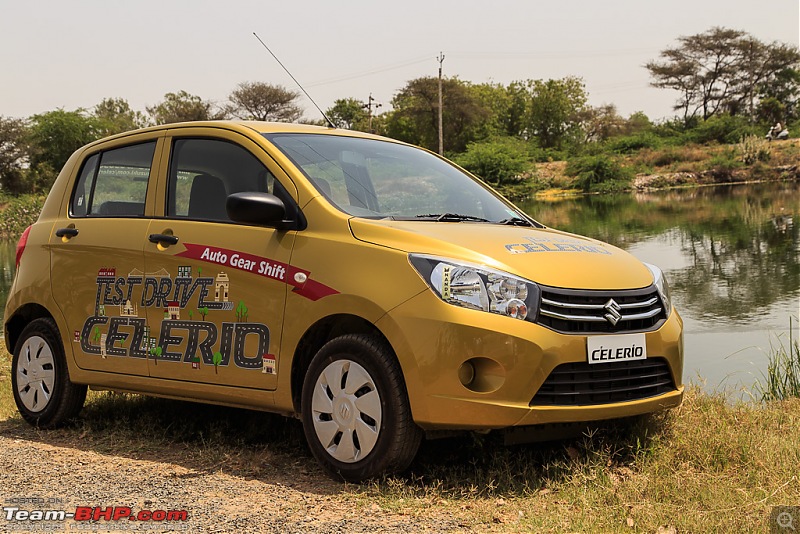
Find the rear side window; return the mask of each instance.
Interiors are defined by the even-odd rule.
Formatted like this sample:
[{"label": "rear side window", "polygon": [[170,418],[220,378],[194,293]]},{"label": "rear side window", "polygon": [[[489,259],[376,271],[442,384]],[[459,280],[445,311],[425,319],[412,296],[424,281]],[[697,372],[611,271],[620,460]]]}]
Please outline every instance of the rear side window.
[{"label": "rear side window", "polygon": [[173,145],[169,182],[169,192],[167,202],[167,216],[174,217],[225,222],[229,221],[226,210],[226,199],[229,194],[241,192],[263,192],[275,194],[276,182],[274,175],[267,169],[261,161],[243,147],[227,141],[212,139],[176,139]]},{"label": "rear side window", "polygon": [[85,216],[106,217],[139,217],[144,215],[145,203],[151,168],[156,145],[156,141],[106,151],[92,156],[85,161],[78,180],[71,204],[71,215],[77,217]]}]

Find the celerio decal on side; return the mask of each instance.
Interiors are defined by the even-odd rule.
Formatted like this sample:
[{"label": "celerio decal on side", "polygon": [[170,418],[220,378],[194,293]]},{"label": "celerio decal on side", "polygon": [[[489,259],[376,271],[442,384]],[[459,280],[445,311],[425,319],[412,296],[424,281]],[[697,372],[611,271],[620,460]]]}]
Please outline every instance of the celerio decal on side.
[{"label": "celerio decal on side", "polygon": [[[149,273],[134,270],[126,276],[118,276],[115,268],[99,268],[96,280],[97,288],[94,314],[86,319],[80,333],[76,333],[75,338],[84,353],[98,355],[103,358],[110,356],[123,356],[166,361],[191,363],[193,369],[199,369],[201,364],[214,366],[215,372],[233,362],[235,366],[244,369],[257,369],[269,374],[276,374],[276,357],[269,353],[270,331],[267,325],[248,321],[248,308],[243,299],[236,304],[229,300],[231,282],[226,272],[222,271],[211,277],[193,276],[192,267],[187,265],[179,267],[178,275],[173,279],[165,269]],[[154,307],[164,310],[164,320],[160,322],[158,334],[150,328],[145,310]],[[221,333],[216,322],[206,319],[208,313],[234,312],[236,322],[220,322]],[[245,353],[245,344],[248,337],[257,342],[257,351],[253,356]],[[137,287],[141,287],[141,297],[138,301],[133,295]],[[185,349],[181,351],[175,349],[185,342]],[[189,303],[196,298],[196,306],[189,307]],[[108,313],[119,313],[115,317]]]}]

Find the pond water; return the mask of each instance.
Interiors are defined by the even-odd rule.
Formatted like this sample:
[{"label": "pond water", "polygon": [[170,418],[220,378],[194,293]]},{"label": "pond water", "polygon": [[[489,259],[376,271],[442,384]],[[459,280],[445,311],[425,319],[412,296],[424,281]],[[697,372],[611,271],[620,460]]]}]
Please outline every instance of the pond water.
[{"label": "pond water", "polygon": [[791,316],[796,340],[800,305],[800,183],[771,183],[763,184],[707,187],[638,194],[587,196],[551,202],[523,202],[519,206],[542,223],[555,228],[593,237],[617,245],[644,261],[658,265],[665,273],[672,290],[673,301],[684,320],[685,361],[684,380],[703,384],[707,390],[751,390],[757,379],[763,379],[771,344],[776,347],[781,340],[787,348]]},{"label": "pond water", "polygon": [[[796,337],[800,307],[800,183],[774,183],[768,184],[707,187],[638,194],[587,196],[550,202],[534,201],[520,203],[520,207],[545,225],[607,241],[627,250],[640,259],[661,266],[671,285],[673,300],[685,322],[685,380],[702,383],[706,389],[750,389],[765,370],[771,344],[776,345],[781,339],[788,346],[789,321],[792,316]],[[0,314],[13,278],[15,243],[0,242]]]}]

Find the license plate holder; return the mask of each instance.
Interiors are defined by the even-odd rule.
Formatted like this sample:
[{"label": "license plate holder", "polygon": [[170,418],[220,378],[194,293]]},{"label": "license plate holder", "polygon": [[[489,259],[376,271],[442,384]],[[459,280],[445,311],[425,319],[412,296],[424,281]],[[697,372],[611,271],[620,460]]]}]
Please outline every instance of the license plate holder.
[{"label": "license plate holder", "polygon": [[646,340],[644,332],[635,334],[602,335],[592,336],[587,336],[587,359],[589,364],[600,364],[627,361],[642,360],[647,358]]}]

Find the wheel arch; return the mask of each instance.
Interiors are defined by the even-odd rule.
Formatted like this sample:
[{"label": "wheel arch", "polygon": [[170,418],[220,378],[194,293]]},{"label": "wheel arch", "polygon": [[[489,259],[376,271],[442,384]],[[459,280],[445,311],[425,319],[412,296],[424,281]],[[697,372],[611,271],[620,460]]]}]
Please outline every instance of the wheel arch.
[{"label": "wheel arch", "polygon": [[55,319],[48,309],[41,305],[36,303],[29,303],[18,308],[5,324],[5,340],[8,351],[13,354],[20,336],[26,325],[36,319],[43,318],[49,318],[55,322]]},{"label": "wheel arch", "polygon": [[304,378],[311,361],[322,346],[332,339],[347,334],[364,334],[377,336],[386,343],[396,360],[398,359],[394,349],[388,339],[381,330],[372,323],[361,317],[350,314],[336,314],[322,318],[310,326],[303,335],[297,345],[292,359],[291,374],[291,394],[292,402],[295,413],[301,413],[301,401]]}]

